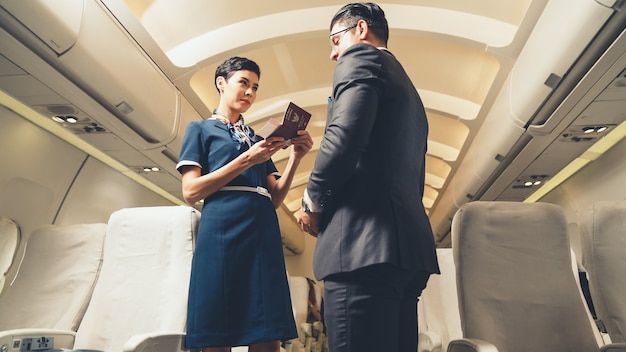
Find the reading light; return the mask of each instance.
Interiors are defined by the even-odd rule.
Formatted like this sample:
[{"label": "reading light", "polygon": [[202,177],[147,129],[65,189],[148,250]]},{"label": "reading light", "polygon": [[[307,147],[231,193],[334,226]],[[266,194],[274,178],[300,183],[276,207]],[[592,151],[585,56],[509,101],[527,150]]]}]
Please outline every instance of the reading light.
[{"label": "reading light", "polygon": [[600,133],[605,131],[609,128],[606,126],[587,126],[582,128],[583,133],[585,133],[586,134],[595,132],[596,133]]},{"label": "reading light", "polygon": [[73,124],[78,122],[78,120],[76,117],[72,116],[64,116],[58,115],[56,116],[52,116],[51,119],[56,122],[59,123],[63,123],[65,122]]},{"label": "reading light", "polygon": [[[540,186],[543,182],[542,180],[548,177],[548,175],[529,175],[531,176],[527,176],[525,181],[519,180],[517,181],[519,182],[523,182],[523,186],[526,187]],[[517,186],[520,187],[522,186]]]}]

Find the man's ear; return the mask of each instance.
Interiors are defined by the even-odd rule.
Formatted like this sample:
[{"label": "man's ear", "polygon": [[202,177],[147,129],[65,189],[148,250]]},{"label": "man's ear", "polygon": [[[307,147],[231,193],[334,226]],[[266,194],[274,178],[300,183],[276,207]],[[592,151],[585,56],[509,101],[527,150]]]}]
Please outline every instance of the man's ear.
[{"label": "man's ear", "polygon": [[367,40],[372,38],[369,38],[370,33],[369,31],[369,27],[368,23],[364,20],[359,20],[357,23],[357,30],[359,34],[359,38],[362,40]]}]

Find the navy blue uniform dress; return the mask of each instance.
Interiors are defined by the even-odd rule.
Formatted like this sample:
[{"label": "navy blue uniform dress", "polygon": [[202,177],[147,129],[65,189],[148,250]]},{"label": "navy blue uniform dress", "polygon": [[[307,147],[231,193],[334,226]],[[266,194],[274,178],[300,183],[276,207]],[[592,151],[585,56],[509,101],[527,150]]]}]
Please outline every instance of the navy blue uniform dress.
[{"label": "navy blue uniform dress", "polygon": [[[193,258],[189,292],[186,343],[187,348],[239,346],[268,341],[287,340],[298,337],[293,316],[278,222],[275,208],[269,198],[256,192],[240,191],[218,191],[205,199]],[[249,148],[248,144],[233,130],[232,126],[212,118],[204,121],[190,123],[187,128],[182,147],[178,169],[185,165],[200,165],[202,175],[215,171],[238,156]],[[278,175],[275,164],[270,160],[248,169],[231,181],[227,186],[259,186],[267,188],[267,176],[273,174]],[[248,136],[252,143],[260,139],[248,128]]]}]

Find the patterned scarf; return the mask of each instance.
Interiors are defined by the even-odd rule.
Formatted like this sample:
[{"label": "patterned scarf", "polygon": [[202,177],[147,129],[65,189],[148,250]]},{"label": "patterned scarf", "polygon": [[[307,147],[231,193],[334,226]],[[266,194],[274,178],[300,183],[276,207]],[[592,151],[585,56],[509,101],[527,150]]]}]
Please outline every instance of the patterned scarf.
[{"label": "patterned scarf", "polygon": [[239,115],[238,121],[234,124],[227,118],[223,115],[219,113],[218,109],[215,109],[211,118],[219,121],[227,125],[232,138],[238,145],[238,151],[244,143],[248,145],[249,148],[252,144],[251,140],[256,142],[256,137],[253,130],[246,125],[245,125],[243,116]]}]

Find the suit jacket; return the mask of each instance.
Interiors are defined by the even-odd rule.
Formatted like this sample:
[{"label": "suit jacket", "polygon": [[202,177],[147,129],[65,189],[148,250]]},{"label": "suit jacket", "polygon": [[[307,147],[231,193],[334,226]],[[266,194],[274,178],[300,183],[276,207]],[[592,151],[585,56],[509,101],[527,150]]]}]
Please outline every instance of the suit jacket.
[{"label": "suit jacket", "polygon": [[425,155],[427,146],[428,124],[422,102],[415,88],[401,65],[390,52],[367,44],[356,44],[347,49],[337,62],[333,80],[333,91],[329,103],[326,129],[307,188],[307,193],[314,206],[321,211],[320,228],[314,255],[314,271],[317,278],[322,279],[331,274],[350,271],[373,264],[390,263],[407,269],[422,270],[432,273],[439,273],[432,230],[422,202],[425,174]]}]

